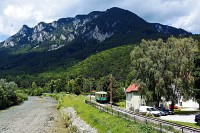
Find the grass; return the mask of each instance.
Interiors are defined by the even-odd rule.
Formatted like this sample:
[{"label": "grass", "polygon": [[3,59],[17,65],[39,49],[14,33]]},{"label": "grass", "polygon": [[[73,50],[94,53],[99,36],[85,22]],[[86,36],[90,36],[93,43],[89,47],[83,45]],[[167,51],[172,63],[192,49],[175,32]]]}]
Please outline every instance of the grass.
[{"label": "grass", "polygon": [[150,126],[144,124],[140,124],[135,122],[131,122],[126,120],[122,118],[119,118],[115,116],[113,116],[104,112],[102,112],[95,108],[90,105],[84,103],[84,100],[87,99],[83,96],[69,95],[65,95],[67,96],[63,96],[61,101],[60,102],[61,106],[66,107],[72,107],[76,110],[78,115],[85,121],[93,127],[97,129],[99,133],[106,133],[104,132],[113,133],[136,133],[140,132],[141,133],[155,133],[160,132],[154,129]]},{"label": "grass", "polygon": [[174,113],[178,115],[188,115],[200,113],[200,111],[196,110],[198,111],[184,111],[178,110],[174,110]]},{"label": "grass", "polygon": [[116,103],[116,105],[122,108],[125,108],[125,101],[121,101],[121,102]]}]

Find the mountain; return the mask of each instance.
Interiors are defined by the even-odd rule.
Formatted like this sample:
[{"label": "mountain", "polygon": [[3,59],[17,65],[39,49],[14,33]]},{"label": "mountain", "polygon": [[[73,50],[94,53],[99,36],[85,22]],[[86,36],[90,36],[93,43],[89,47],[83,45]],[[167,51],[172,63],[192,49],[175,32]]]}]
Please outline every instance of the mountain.
[{"label": "mountain", "polygon": [[14,48],[16,51],[24,48],[28,51],[45,50],[49,51],[58,49],[66,45],[69,45],[74,42],[79,42],[87,44],[88,42],[93,41],[97,44],[105,41],[114,40],[118,37],[117,41],[128,43],[133,42],[139,42],[142,38],[146,38],[167,37],[171,35],[185,35],[192,34],[181,29],[177,29],[169,26],[163,25],[156,23],[149,23],[144,20],[133,13],[126,10],[121,9],[115,7],[103,12],[95,11],[90,13],[86,15],[78,15],[73,18],[62,18],[57,21],[51,23],[47,23],[41,22],[33,28],[28,27],[27,25],[23,25],[21,29],[14,35],[8,38],[8,39],[1,43],[1,47]]},{"label": "mountain", "polygon": [[188,36],[192,34],[182,29],[178,29],[170,26],[164,25],[157,23],[149,23],[135,14],[129,11],[122,9],[114,7],[105,11],[95,11],[90,13],[86,15],[78,15],[73,18],[62,18],[58,20],[51,23],[47,23],[41,22],[33,28],[23,25],[21,29],[14,35],[10,37],[5,41],[0,43],[0,75],[10,74],[17,73],[30,73],[30,74],[53,70],[58,67],[66,68],[70,67],[76,63],[85,59],[91,55],[107,49],[113,48],[118,46],[125,45],[132,43],[139,43],[143,39],[154,39],[161,38],[165,39],[171,36]]},{"label": "mountain", "polygon": [[57,69],[56,71],[50,72],[41,73],[40,76],[44,77],[42,78],[49,77],[46,75],[51,75],[51,77],[55,77],[59,78],[64,77],[79,77],[77,76],[82,75],[86,78],[92,77],[96,79],[100,78],[98,77],[103,77],[109,75],[110,73],[118,80],[122,80],[124,81],[129,73],[130,72],[131,64],[130,54],[129,53],[133,50],[134,46],[135,45],[124,45],[126,46],[121,46],[106,50],[95,54],[90,56],[84,60],[78,63],[66,70]]}]

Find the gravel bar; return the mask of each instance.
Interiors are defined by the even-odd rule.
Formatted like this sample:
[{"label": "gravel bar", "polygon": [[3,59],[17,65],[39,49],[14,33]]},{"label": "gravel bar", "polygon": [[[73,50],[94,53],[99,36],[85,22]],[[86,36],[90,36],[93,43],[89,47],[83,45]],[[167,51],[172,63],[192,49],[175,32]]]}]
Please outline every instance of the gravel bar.
[{"label": "gravel bar", "polygon": [[39,98],[41,97],[29,97],[28,100],[21,104],[17,106],[11,107],[5,110],[1,110],[0,113],[0,132],[3,133],[61,133],[68,132],[65,130],[67,130],[65,126],[60,112],[56,109],[57,101],[49,97]]}]

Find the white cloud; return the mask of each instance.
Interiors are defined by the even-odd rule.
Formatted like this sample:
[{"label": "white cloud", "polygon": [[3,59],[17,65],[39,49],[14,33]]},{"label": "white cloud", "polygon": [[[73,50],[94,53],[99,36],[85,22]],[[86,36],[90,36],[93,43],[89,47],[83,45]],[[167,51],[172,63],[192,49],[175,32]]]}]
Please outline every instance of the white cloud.
[{"label": "white cloud", "polygon": [[86,14],[92,11],[98,11],[98,10],[102,11],[112,7],[118,7],[126,9],[131,11],[140,16],[146,20],[150,22],[158,22],[164,24],[171,25],[176,27],[185,29],[194,33],[200,33],[200,20],[197,18],[200,18],[200,1],[198,0],[137,0],[78,0],[36,0],[32,1],[28,0],[8,0],[4,1],[0,1],[0,39],[6,39],[4,38],[14,34],[20,29],[23,24],[25,24],[32,28],[34,26],[41,21],[46,22],[51,22],[60,18],[67,17],[73,17],[78,14]]},{"label": "white cloud", "polygon": [[5,16],[12,19],[18,19],[16,20],[20,19],[24,20],[30,18],[32,10],[33,10],[33,7],[30,5],[20,5],[22,6],[14,5],[8,5],[8,6],[4,11]]}]

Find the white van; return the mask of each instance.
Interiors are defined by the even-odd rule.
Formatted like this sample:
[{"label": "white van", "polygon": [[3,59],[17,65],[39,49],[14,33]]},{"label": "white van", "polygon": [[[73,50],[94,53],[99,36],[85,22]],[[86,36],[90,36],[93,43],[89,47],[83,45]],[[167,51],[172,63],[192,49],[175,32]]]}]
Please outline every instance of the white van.
[{"label": "white van", "polygon": [[143,113],[152,114],[155,116],[161,116],[161,115],[160,111],[159,111],[154,108],[150,106],[140,106],[139,108],[139,112]]}]

